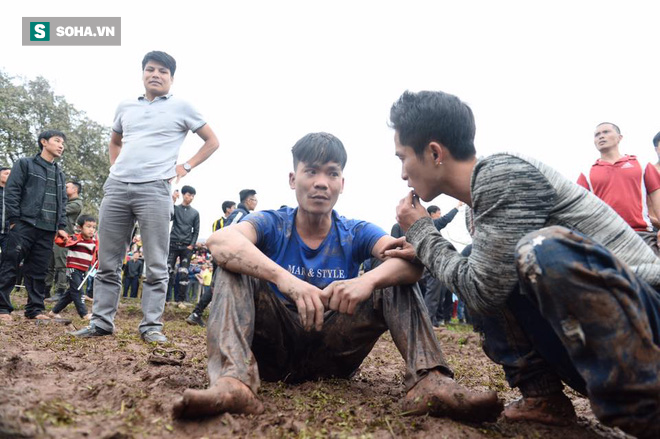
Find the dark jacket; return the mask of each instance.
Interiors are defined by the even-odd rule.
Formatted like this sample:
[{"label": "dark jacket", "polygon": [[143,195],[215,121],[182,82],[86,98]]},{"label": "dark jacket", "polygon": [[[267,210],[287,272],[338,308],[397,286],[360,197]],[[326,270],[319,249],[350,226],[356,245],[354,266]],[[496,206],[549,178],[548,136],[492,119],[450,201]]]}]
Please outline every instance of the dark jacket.
[{"label": "dark jacket", "polygon": [[[5,204],[7,211],[7,217],[11,225],[21,220],[35,226],[44,202],[47,178],[47,169],[41,162],[40,153],[32,157],[24,157],[15,162],[5,188]],[[58,230],[65,230],[67,225],[65,209],[67,201],[65,186],[65,177],[56,163],[55,168],[57,191],[57,218],[56,222]]]},{"label": "dark jacket", "polygon": [[9,231],[9,223],[6,210],[5,203],[5,198],[4,187],[0,187],[0,234],[7,234]]},{"label": "dark jacket", "polygon": [[225,221],[224,224],[225,227],[240,222],[246,216],[250,213],[246,206],[242,203],[239,203],[236,208]]},{"label": "dark jacket", "polygon": [[399,238],[406,235],[404,234],[399,224],[397,223],[395,223],[392,227],[390,235],[395,238]]},{"label": "dark jacket", "polygon": [[223,217],[221,217],[212,224],[212,231],[214,232],[223,228],[224,228],[225,225],[228,225],[227,220],[227,218]]},{"label": "dark jacket", "polygon": [[135,260],[131,259],[124,265],[124,270],[126,277],[132,278],[139,277],[142,275],[144,263],[143,259],[139,259]]},{"label": "dark jacket", "polygon": [[452,221],[458,212],[458,208],[453,208],[450,212],[443,216],[437,219],[433,220],[435,226],[438,231],[443,229],[448,224]]},{"label": "dark jacket", "polygon": [[199,214],[198,211],[190,206],[174,205],[173,223],[170,235],[170,243],[184,243],[187,245],[195,245],[197,241],[199,232],[200,224]]}]

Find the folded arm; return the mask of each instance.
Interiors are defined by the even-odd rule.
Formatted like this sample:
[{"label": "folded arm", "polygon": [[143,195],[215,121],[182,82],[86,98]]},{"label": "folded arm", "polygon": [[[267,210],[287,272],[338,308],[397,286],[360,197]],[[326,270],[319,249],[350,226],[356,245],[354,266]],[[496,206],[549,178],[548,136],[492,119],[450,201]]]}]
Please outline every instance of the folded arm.
[{"label": "folded arm", "polygon": [[392,236],[386,235],[379,239],[372,249],[372,256],[384,261],[380,265],[366,273],[361,277],[334,282],[323,290],[323,301],[326,306],[333,310],[352,315],[356,309],[357,305],[370,297],[374,290],[395,285],[413,284],[422,276],[423,267],[403,259],[394,257],[386,259],[384,253],[386,249],[391,247],[392,243],[396,241]]}]

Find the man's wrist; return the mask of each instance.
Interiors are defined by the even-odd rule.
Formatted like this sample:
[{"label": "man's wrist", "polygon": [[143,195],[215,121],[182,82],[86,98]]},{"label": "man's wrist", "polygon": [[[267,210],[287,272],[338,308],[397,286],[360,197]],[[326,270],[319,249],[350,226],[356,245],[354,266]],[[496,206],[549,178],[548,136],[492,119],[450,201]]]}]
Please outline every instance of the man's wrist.
[{"label": "man's wrist", "polygon": [[188,173],[191,172],[192,168],[192,167],[188,162],[184,162],[182,166],[184,170]]}]

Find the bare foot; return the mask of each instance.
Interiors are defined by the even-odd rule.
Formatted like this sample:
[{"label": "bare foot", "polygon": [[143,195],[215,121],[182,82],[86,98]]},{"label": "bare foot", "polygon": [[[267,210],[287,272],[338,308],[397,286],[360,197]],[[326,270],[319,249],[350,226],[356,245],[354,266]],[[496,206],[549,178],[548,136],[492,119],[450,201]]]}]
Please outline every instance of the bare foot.
[{"label": "bare foot", "polygon": [[45,314],[39,314],[34,317],[33,318],[33,319],[38,320],[52,320],[50,319],[52,318]]},{"label": "bare foot", "polygon": [[229,377],[220,377],[210,389],[202,390],[197,390],[189,389],[185,390],[182,398],[175,402],[173,409],[173,418],[195,418],[223,413],[226,412],[240,414],[259,414],[263,412],[264,408],[262,404],[249,387],[237,379]]},{"label": "bare foot", "polygon": [[576,414],[570,399],[562,393],[558,393],[552,395],[540,397],[524,397],[513,402],[507,405],[503,413],[504,418],[511,421],[530,421],[553,425],[568,425],[576,421]]},{"label": "bare foot", "polygon": [[403,401],[404,414],[417,415],[429,414],[438,417],[448,417],[454,419],[474,422],[489,421],[495,421],[503,409],[503,403],[494,391],[478,392],[467,389],[448,377],[437,371],[431,371],[428,375],[418,382],[407,394]]}]

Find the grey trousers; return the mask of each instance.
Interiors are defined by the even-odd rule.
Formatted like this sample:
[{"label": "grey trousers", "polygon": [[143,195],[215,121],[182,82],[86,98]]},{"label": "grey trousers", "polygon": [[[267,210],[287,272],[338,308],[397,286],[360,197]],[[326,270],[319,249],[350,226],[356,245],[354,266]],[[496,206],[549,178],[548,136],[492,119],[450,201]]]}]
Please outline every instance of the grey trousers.
[{"label": "grey trousers", "polygon": [[209,362],[208,367],[211,384],[221,377],[234,377],[250,387],[256,395],[261,378],[268,381],[300,382],[322,378],[348,378],[355,373],[382,333],[389,330],[395,344],[406,363],[405,384],[408,390],[431,370],[435,369],[452,378],[453,373],[446,363],[430,322],[418,288],[413,286],[399,286],[376,290],[368,300],[359,304],[353,316],[332,311],[325,311],[322,331],[305,331],[302,327],[297,311],[288,307],[275,294],[265,282],[249,276],[237,274],[218,268],[215,276],[213,299],[208,322],[207,339]]},{"label": "grey trousers", "polygon": [[123,183],[109,177],[104,185],[104,197],[101,204],[99,216],[99,269],[94,282],[94,297],[92,323],[96,326],[108,331],[114,331],[114,321],[121,293],[121,273],[122,263],[130,243],[135,220],[139,223],[146,269],[146,277],[144,281],[141,301],[143,317],[138,329],[142,333],[150,329],[161,330],[163,325],[160,320],[164,309],[168,278],[167,259],[169,248],[169,225],[173,207],[169,182],[162,180],[144,183]]}]

